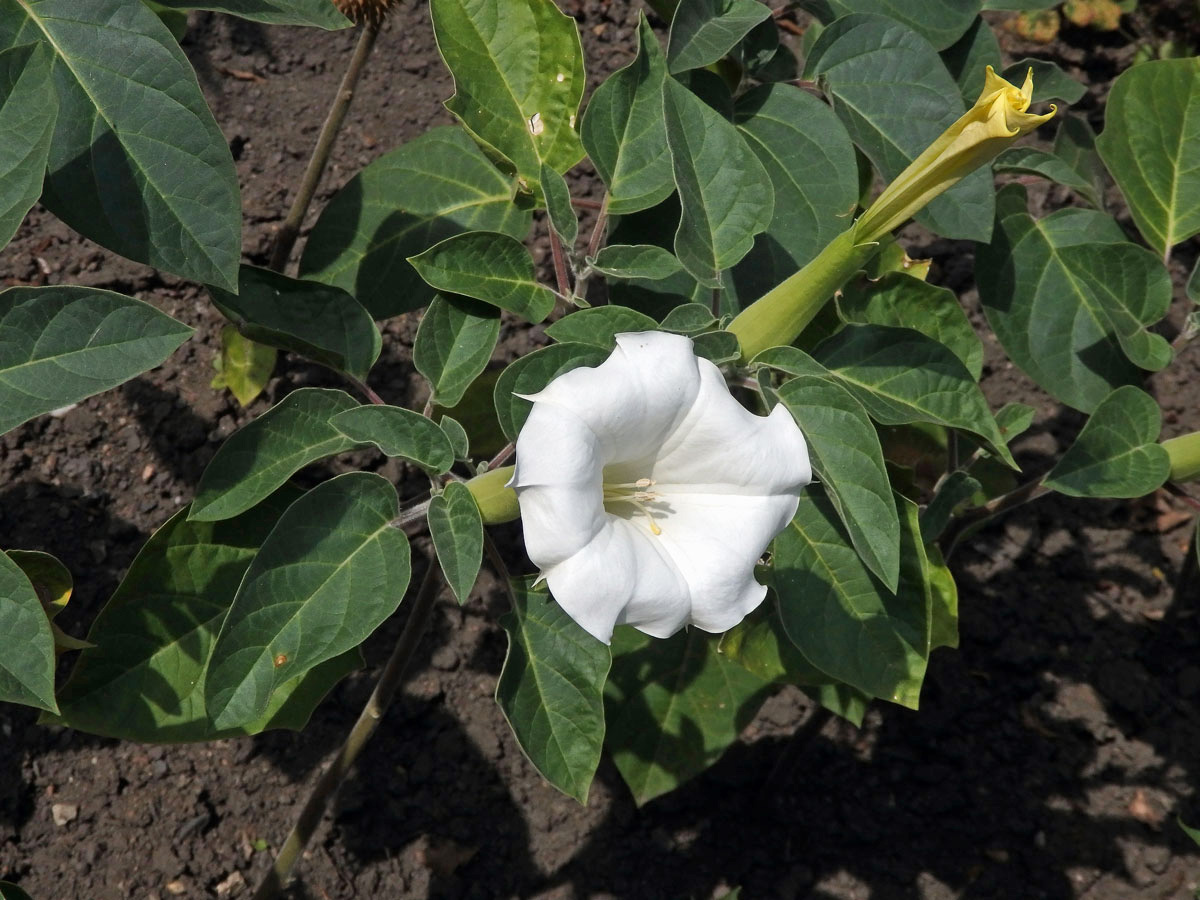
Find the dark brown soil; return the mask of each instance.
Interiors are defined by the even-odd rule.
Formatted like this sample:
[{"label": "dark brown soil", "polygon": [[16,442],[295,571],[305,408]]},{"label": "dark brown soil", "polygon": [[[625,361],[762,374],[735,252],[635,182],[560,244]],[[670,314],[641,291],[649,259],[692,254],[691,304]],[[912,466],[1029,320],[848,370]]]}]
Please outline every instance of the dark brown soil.
[{"label": "dark brown soil", "polygon": [[[1042,500],[978,535],[955,560],[961,595],[962,649],[935,655],[919,712],[880,706],[859,730],[835,721],[805,743],[788,742],[813,707],[796,689],[776,694],[724,760],[684,788],[638,811],[609,763],[604,764],[585,808],[548,788],[519,751],[491,697],[506,640],[495,622],[506,601],[487,572],[465,608],[443,600],[415,671],[309,851],[291,898],[715,898],[740,885],[746,898],[995,898],[1184,899],[1200,885],[1200,852],[1175,825],[1175,816],[1200,823],[1200,634],[1195,597],[1171,597],[1187,534],[1186,507],[1162,496],[1134,504]],[[366,647],[373,667],[344,681],[318,711],[309,730],[197,746],[147,747],[36,725],[29,710],[0,707],[0,879],[17,880],[38,900],[249,896],[314,778],[355,717],[406,613],[403,609]],[[0,546],[53,551],[76,573],[77,589],[62,624],[80,636],[147,536],[191,496],[203,468],[225,436],[298,384],[331,382],[318,370],[289,360],[266,395],[245,411],[208,386],[221,320],[197,288],[115,258],[36,209],[0,262],[6,283],[84,283],[137,294],[199,330],[165,366],[56,418],[44,417],[0,439]],[[353,35],[259,26],[199,13],[184,45],[235,153],[244,194],[247,258],[261,263],[354,40]],[[449,118],[440,105],[452,89],[435,51],[423,5],[395,14],[378,47],[326,181],[327,195],[375,156]],[[1038,407],[1038,422],[1017,447],[1026,471],[1039,473],[1080,426],[1004,361],[992,339],[985,386],[994,404],[1018,399]],[[594,81],[628,59],[636,12],[622,2],[584,0],[576,8]],[[1153,383],[1171,434],[1199,428],[1200,341]],[[392,321],[373,387],[395,403],[421,402],[408,351],[414,323]],[[968,273],[950,260],[971,246],[930,243],[946,282],[974,307]],[[506,335],[505,355],[538,336],[515,329]],[[1062,59],[1087,61],[1077,41],[1056,47]],[[1051,207],[1066,195],[1041,192]]]}]

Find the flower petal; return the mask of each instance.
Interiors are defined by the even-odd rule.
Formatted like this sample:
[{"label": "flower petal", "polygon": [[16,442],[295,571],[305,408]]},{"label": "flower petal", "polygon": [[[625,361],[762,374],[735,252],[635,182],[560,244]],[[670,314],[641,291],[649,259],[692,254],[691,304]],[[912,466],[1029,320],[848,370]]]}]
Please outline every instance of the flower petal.
[{"label": "flower petal", "polygon": [[609,644],[615,624],[628,623],[655,637],[668,637],[688,622],[690,597],[687,583],[655,537],[643,525],[608,515],[604,526],[586,546],[574,555],[543,572],[552,594],[560,605],[581,627],[600,640]]},{"label": "flower petal", "polygon": [[606,464],[651,454],[692,406],[701,387],[692,341],[685,337],[659,332],[617,334],[616,349],[601,366],[574,369],[559,376],[540,392],[528,397],[537,404],[549,404],[571,411],[589,425],[597,437]]},{"label": "flower petal", "polygon": [[589,426],[568,410],[536,402],[516,442],[516,462],[510,486],[515,488],[521,512],[526,549],[531,560],[542,569],[555,565],[585,547],[604,526],[605,516],[602,504],[602,466],[596,436]]},{"label": "flower petal", "polygon": [[796,494],[812,477],[807,445],[799,428],[786,408],[778,406],[766,417],[755,415],[744,408],[731,396],[717,367],[706,360],[698,360],[701,385],[695,403],[662,446],[647,476],[656,483],[655,490],[672,493]]},{"label": "flower petal", "polygon": [[794,516],[799,501],[796,495],[761,496],[694,494],[672,494],[663,502],[673,508],[670,518],[658,520],[663,532],[657,539],[686,579],[690,597],[690,622],[706,632],[719,633],[729,630],[762,602],[768,588],[755,581],[754,568],[772,540]]}]

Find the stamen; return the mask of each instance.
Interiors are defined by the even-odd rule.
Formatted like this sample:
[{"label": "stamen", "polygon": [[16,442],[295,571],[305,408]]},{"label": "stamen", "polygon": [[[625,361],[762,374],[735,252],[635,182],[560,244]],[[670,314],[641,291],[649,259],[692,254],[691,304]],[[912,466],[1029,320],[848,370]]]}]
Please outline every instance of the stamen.
[{"label": "stamen", "polygon": [[657,536],[662,534],[662,530],[656,521],[653,513],[645,504],[660,498],[657,492],[646,490],[655,484],[652,479],[642,478],[633,483],[603,484],[603,502],[609,506],[624,504],[631,505],[647,518],[651,533]]}]

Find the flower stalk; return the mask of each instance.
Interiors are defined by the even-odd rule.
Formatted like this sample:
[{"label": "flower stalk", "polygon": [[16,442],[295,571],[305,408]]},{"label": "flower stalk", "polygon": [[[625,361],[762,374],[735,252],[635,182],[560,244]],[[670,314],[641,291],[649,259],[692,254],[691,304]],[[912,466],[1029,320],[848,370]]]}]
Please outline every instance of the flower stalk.
[{"label": "flower stalk", "polygon": [[1200,431],[1165,440],[1161,444],[1167,452],[1170,459],[1170,481],[1182,482],[1200,479]]}]

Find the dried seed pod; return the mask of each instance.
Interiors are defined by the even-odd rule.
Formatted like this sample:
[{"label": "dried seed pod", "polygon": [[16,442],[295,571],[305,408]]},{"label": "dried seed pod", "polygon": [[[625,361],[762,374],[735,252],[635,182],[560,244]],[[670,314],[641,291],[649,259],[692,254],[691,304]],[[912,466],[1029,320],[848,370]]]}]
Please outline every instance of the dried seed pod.
[{"label": "dried seed pod", "polygon": [[397,0],[333,0],[334,3],[343,14],[356,23],[368,23],[378,25],[385,17],[392,7],[398,5]]}]

